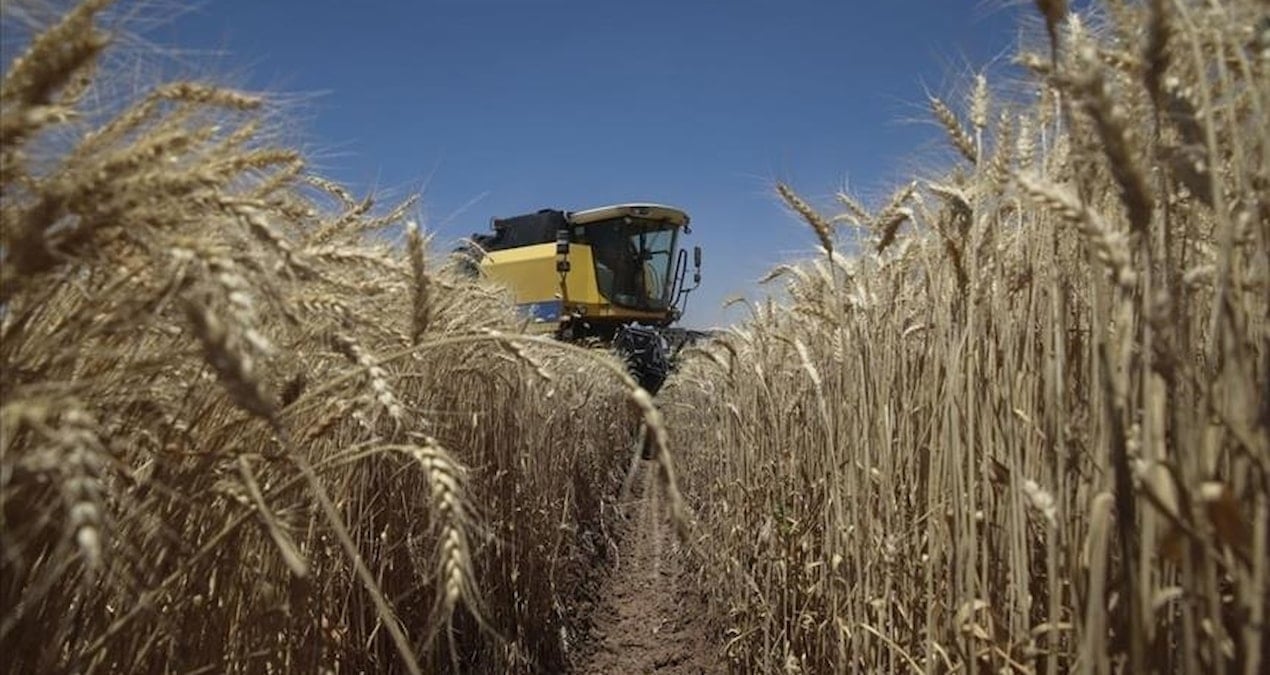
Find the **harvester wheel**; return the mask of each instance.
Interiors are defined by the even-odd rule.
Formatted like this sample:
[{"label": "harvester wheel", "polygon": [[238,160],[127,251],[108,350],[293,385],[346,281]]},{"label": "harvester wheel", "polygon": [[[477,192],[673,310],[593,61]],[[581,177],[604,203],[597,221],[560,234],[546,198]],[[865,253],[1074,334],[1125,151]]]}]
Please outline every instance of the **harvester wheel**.
[{"label": "harvester wheel", "polygon": [[631,324],[618,329],[614,338],[614,347],[622,356],[632,374],[641,386],[651,394],[655,396],[670,372],[669,349],[665,340],[655,328]]}]

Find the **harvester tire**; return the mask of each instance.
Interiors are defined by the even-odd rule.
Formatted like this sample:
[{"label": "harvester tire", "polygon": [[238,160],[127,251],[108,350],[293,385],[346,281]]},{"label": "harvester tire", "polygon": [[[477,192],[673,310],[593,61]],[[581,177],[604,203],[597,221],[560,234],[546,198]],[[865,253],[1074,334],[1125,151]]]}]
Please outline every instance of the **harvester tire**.
[{"label": "harvester tire", "polygon": [[614,347],[627,364],[628,369],[640,385],[652,395],[657,393],[665,381],[671,369],[669,348],[665,340],[655,328],[631,324],[618,329],[614,338]]}]

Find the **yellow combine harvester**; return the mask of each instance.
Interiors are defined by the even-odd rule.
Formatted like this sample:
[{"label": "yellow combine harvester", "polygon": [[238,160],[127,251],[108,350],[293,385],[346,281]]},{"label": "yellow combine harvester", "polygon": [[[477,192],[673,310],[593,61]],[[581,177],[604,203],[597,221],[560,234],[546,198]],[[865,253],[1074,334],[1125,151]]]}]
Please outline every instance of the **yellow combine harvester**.
[{"label": "yellow combine harvester", "polygon": [[688,215],[681,210],[663,205],[639,203],[615,205],[575,212],[547,210],[492,221],[493,234],[473,235],[471,252],[477,273],[510,286],[533,331],[552,334],[565,341],[609,345],[622,353],[642,386],[655,394],[668,374],[672,355],[684,344],[705,334],[671,327],[681,316],[688,294],[700,284],[701,248],[693,247],[693,286],[686,286],[688,252],[679,248],[679,236],[690,232]]}]

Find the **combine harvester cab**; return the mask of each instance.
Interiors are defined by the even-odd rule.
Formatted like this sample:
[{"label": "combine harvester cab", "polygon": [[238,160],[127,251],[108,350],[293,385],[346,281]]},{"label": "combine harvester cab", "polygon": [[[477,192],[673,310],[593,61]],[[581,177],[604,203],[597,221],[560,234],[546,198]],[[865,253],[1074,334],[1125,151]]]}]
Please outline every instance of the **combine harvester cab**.
[{"label": "combine harvester cab", "polygon": [[639,383],[652,394],[658,391],[672,368],[673,351],[685,343],[684,336],[695,332],[670,328],[682,315],[688,294],[700,285],[701,248],[693,247],[693,286],[685,284],[689,263],[687,250],[679,248],[679,236],[690,233],[688,214],[676,208],[654,204],[623,204],[573,212],[549,210],[491,221],[493,233],[473,236],[474,259],[480,274],[510,287],[533,332],[550,334],[563,341],[614,348],[622,354]]}]

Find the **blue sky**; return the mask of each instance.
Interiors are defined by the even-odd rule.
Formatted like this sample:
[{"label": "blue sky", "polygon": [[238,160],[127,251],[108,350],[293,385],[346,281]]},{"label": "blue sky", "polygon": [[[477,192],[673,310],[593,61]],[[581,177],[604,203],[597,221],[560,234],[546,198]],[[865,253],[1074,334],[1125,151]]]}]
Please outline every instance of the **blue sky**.
[{"label": "blue sky", "polygon": [[943,155],[937,128],[925,121],[925,89],[948,95],[964,86],[970,69],[1000,62],[1017,40],[1018,3],[941,0],[878,0],[870,2],[485,0],[339,1],[208,0],[145,36],[177,51],[201,72],[229,74],[242,86],[279,92],[296,101],[300,130],[320,172],[354,188],[398,195],[423,190],[423,221],[444,245],[488,226],[489,219],[547,208],[575,210],[617,202],[650,201],[680,206],[692,216],[695,233],[686,239],[705,248],[705,282],[691,300],[685,325],[704,327],[740,317],[719,307],[728,296],[758,293],[754,281],[773,265],[810,252],[816,239],[774,198],[774,181],[787,181],[811,200],[826,207],[844,184],[867,202],[882,200],[894,184]]}]

